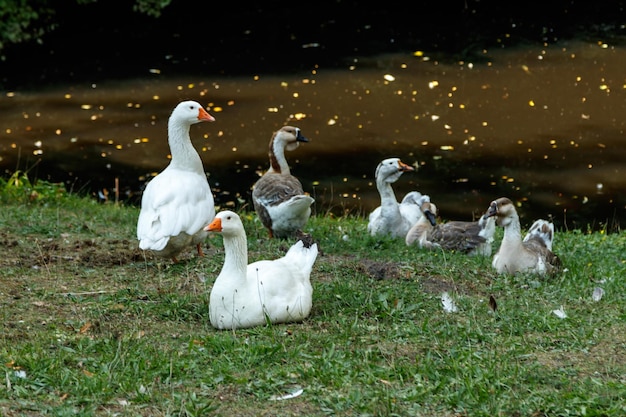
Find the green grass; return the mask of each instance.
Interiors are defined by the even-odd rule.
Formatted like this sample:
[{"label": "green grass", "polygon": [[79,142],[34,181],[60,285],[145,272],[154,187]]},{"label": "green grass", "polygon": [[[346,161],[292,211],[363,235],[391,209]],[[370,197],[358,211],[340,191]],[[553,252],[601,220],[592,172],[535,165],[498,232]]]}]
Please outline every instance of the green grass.
[{"label": "green grass", "polygon": [[[188,251],[177,265],[146,256],[136,248],[135,224],[139,209],[64,194],[53,185],[43,186],[33,198],[31,184],[15,186],[9,196],[5,182],[0,213],[0,317],[4,326],[0,338],[0,358],[4,373],[0,393],[1,416],[207,416],[435,416],[621,416],[626,414],[626,294],[623,290],[626,240],[622,233],[558,232],[553,246],[568,270],[550,279],[526,275],[512,277],[495,275],[488,259],[408,248],[400,241],[368,237],[364,217],[315,216],[307,227],[323,250],[313,269],[314,308],[305,323],[269,326],[237,331],[218,331],[209,326],[207,296],[224,260],[220,236],[208,238],[203,259]],[[253,213],[243,213],[249,239],[250,261],[281,256],[290,242],[269,239]],[[445,313],[439,297],[446,290],[460,307],[457,313]],[[606,291],[600,302],[592,299],[595,286]],[[292,399],[274,399],[300,389],[302,394]],[[561,319],[551,312],[562,306],[569,317]],[[490,295],[498,302],[495,312],[489,306]]]}]

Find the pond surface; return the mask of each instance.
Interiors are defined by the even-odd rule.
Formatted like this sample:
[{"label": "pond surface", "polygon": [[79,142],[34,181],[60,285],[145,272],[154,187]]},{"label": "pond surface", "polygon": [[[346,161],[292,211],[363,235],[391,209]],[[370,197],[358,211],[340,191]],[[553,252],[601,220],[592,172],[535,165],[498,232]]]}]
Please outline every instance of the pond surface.
[{"label": "pond surface", "polygon": [[619,227],[625,212],[626,155],[625,116],[626,110],[626,48],[602,43],[566,42],[551,46],[531,46],[485,51],[479,62],[444,63],[419,52],[359,59],[342,69],[313,68],[310,72],[276,76],[265,75],[169,78],[154,68],[145,78],[84,84],[60,85],[37,91],[6,91],[0,98],[0,166],[7,177],[17,169],[29,172],[29,177],[67,183],[68,189],[96,193],[106,188],[113,199],[116,177],[119,181],[120,199],[136,203],[145,180],[166,166],[168,155],[166,124],[170,112],[180,100],[192,99],[204,104],[217,121],[192,126],[191,136],[203,160],[218,203],[223,207],[250,207],[250,188],[268,164],[267,149],[272,132],[287,123],[301,128],[310,141],[287,155],[292,171],[316,200],[316,212],[367,214],[380,203],[373,176],[377,163],[393,155],[419,168],[415,173],[404,174],[394,186],[398,199],[412,189],[430,195],[443,219],[470,220],[482,213],[493,199],[504,195],[518,202],[524,227],[537,218],[553,218],[558,228]]}]

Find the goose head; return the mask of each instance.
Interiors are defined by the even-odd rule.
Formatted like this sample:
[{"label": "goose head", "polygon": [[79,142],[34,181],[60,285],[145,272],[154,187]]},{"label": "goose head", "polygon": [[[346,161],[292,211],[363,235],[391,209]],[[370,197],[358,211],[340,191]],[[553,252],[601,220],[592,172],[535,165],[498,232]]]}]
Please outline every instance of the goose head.
[{"label": "goose head", "polygon": [[300,129],[296,127],[290,126],[285,126],[275,132],[270,142],[270,147],[275,148],[279,147],[288,151],[292,151],[298,148],[301,142],[309,142],[309,139],[303,136]]},{"label": "goose head", "polygon": [[491,202],[491,203],[486,214],[487,217],[494,217],[495,215],[497,225],[504,227],[513,222],[518,217],[517,212],[514,205],[511,200],[505,197],[501,197]]},{"label": "goose head", "polygon": [[218,213],[210,224],[203,229],[208,232],[213,232],[220,233],[224,236],[233,236],[240,235],[244,229],[241,219],[236,213],[228,210],[225,210]]},{"label": "goose head", "polygon": [[268,152],[270,164],[269,173],[280,173],[288,175],[290,174],[290,169],[285,157],[285,150],[290,151],[294,150],[299,147],[300,142],[309,142],[309,139],[303,136],[299,128],[291,126],[285,126],[273,133],[269,143],[269,152]]},{"label": "goose head", "polygon": [[421,204],[421,209],[424,215],[428,220],[432,226],[435,226],[436,224],[437,208],[435,204],[428,201],[426,201]]},{"label": "goose head", "polygon": [[409,165],[404,163],[398,158],[389,158],[380,162],[376,170],[375,174],[377,181],[382,181],[386,183],[393,183],[397,181],[404,172],[415,171],[415,168]]},{"label": "goose head", "polygon": [[170,117],[170,121],[191,125],[201,122],[210,121],[210,122],[215,121],[215,118],[206,111],[198,102],[189,100],[191,101],[184,101],[178,104],[174,109]]}]

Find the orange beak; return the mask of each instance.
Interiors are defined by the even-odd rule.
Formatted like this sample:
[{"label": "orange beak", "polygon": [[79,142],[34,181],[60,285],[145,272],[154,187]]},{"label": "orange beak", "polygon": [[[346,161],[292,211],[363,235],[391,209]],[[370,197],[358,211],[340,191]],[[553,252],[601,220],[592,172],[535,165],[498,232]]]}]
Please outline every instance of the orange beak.
[{"label": "orange beak", "polygon": [[203,121],[215,121],[215,118],[208,113],[204,108],[200,107],[199,109],[198,120]]},{"label": "orange beak", "polygon": [[214,232],[221,232],[222,230],[221,219],[219,218],[215,218],[209,225],[204,228],[205,231]]},{"label": "orange beak", "polygon": [[399,161],[399,167],[400,171],[406,172],[407,171],[414,171],[415,169],[415,168],[409,165],[404,163],[401,161]]}]

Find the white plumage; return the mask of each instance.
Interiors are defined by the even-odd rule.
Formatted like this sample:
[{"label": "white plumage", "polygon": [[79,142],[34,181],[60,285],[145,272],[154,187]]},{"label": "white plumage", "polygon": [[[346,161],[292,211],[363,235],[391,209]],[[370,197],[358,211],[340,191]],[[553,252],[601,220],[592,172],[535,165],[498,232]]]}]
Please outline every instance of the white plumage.
[{"label": "white plumage", "polygon": [[417,191],[412,191],[406,194],[399,204],[397,200],[391,184],[397,181],[404,172],[408,172],[415,171],[415,168],[402,162],[399,158],[389,158],[380,162],[376,169],[375,175],[377,188],[381,199],[381,205],[373,210],[369,216],[367,229],[371,236],[384,235],[405,238],[408,231],[422,216],[420,206],[423,201],[430,201],[429,196],[423,195]]},{"label": "white plumage", "polygon": [[168,166],[148,183],[142,195],[141,208],[137,224],[137,236],[141,250],[149,250],[162,257],[172,258],[175,262],[178,254],[188,246],[195,245],[200,256],[202,256],[201,242],[206,238],[207,234],[203,229],[215,216],[214,199],[199,154],[193,146],[189,133],[191,125],[201,122],[216,120],[196,101],[185,101],[178,104],[170,115],[168,123],[168,140],[171,156],[171,160]]},{"label": "white plumage", "polygon": [[313,289],[310,280],[310,275],[318,253],[317,243],[313,243],[308,248],[301,239],[290,247],[285,256],[274,260],[260,260],[248,265],[247,238],[240,216],[231,211],[221,211],[216,216],[212,223],[204,229],[208,231],[221,233],[224,240],[225,257],[223,266],[211,290],[209,307],[211,324],[218,329],[232,329],[245,328],[273,323],[298,322],[303,320],[311,313]]}]

